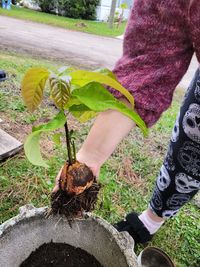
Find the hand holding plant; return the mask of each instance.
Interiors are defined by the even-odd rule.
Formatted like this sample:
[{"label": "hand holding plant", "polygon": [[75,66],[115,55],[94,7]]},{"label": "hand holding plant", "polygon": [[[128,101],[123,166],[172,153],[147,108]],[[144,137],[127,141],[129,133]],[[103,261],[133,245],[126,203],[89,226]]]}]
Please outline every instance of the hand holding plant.
[{"label": "hand holding plant", "polygon": [[[39,140],[42,133],[55,130],[64,127],[65,129],[66,141],[68,154],[68,158],[58,178],[58,184],[59,190],[52,195],[52,209],[54,213],[63,213],[67,216],[73,216],[79,212],[84,210],[88,211],[93,209],[97,199],[97,195],[99,190],[99,186],[90,168],[76,160],[76,156],[75,145],[67,125],[67,115],[70,113],[82,123],[94,117],[99,113],[106,110],[117,110],[134,121],[142,130],[145,135],[147,131],[145,124],[133,109],[134,107],[134,99],[126,89],[119,84],[112,72],[105,70],[101,70],[94,72],[80,70],[76,70],[69,68],[62,68],[55,74],[44,68],[34,68],[27,72],[22,83],[22,92],[23,98],[29,110],[34,111],[42,101],[45,85],[48,79],[50,86],[50,96],[60,111],[51,121],[44,125],[33,127],[33,131],[28,137],[25,143],[25,152],[27,157],[33,164],[41,166],[48,167],[46,163],[42,158],[39,147]],[[107,85],[121,92],[124,97],[131,103],[132,108],[129,108],[124,104],[116,99],[105,89],[103,85]]]}]

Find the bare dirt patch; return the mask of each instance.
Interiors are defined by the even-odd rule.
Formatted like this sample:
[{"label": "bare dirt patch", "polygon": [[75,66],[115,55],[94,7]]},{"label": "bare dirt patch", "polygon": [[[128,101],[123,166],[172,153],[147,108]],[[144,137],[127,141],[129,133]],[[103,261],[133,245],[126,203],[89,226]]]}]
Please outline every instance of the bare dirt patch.
[{"label": "bare dirt patch", "polygon": [[126,183],[132,185],[136,186],[134,187],[139,187],[144,186],[144,182],[140,176],[140,175],[136,173],[133,169],[133,161],[129,158],[125,158],[122,160],[122,164],[119,166],[118,171],[118,177],[121,179],[125,180]]}]

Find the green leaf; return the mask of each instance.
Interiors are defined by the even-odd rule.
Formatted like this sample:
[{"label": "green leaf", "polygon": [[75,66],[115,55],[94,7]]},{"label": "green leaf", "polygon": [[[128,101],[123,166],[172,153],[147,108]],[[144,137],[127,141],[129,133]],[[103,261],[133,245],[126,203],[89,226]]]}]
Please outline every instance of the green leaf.
[{"label": "green leaf", "polygon": [[117,78],[113,72],[106,68],[102,68],[95,70],[95,72],[100,73],[104,75],[108,76],[117,81]]},{"label": "green leaf", "polygon": [[140,127],[144,134],[145,135],[147,135],[148,130],[144,122],[137,113],[132,110],[126,106],[126,105],[114,98],[112,94],[107,91],[103,86],[98,83],[92,83],[88,84],[82,88],[76,89],[72,92],[72,96],[75,97],[86,106],[91,110],[97,112],[101,112],[106,110],[111,109],[117,110],[130,118]]},{"label": "green leaf", "polygon": [[76,97],[73,97],[72,94],[69,100],[64,107],[66,110],[69,110],[71,106],[76,105],[74,106],[82,104]]},{"label": "green leaf", "polygon": [[47,69],[43,68],[30,68],[32,69],[28,70],[23,79],[22,84],[22,96],[25,103],[27,107],[31,112],[35,110],[39,105],[41,103],[46,82],[50,74],[50,73]]},{"label": "green leaf", "polygon": [[62,134],[60,133],[56,133],[52,135],[52,140],[56,145],[60,145],[61,143],[61,138]]},{"label": "green leaf", "polygon": [[69,76],[62,76],[60,77],[54,74],[52,74],[49,79],[50,83],[51,91],[51,97],[54,101],[56,105],[59,109],[63,110],[70,97],[71,91],[70,93],[71,81],[70,83],[71,77]]},{"label": "green leaf", "polygon": [[40,166],[47,168],[48,166],[42,158],[42,156],[40,152],[39,144],[40,136],[40,132],[34,132],[28,136],[24,145],[25,154],[28,159],[31,163],[35,165]]},{"label": "green leaf", "polygon": [[133,96],[129,93],[129,91],[122,86],[119,82],[109,76],[99,73],[89,71],[81,70],[77,70],[77,71],[70,73],[70,75],[72,79],[72,84],[77,86],[77,85],[81,87],[87,85],[87,84],[92,82],[96,82],[107,85],[115,89],[124,95],[132,105],[134,108],[134,100]]},{"label": "green leaf", "polygon": [[77,119],[82,123],[83,123],[93,118],[97,115],[97,112],[95,112],[91,110],[86,106],[79,100],[75,97],[72,97],[71,95],[71,97],[65,106],[65,109],[69,110],[70,113]]},{"label": "green leaf", "polygon": [[75,118],[76,118],[81,122],[83,123],[88,121],[89,120],[93,118],[97,115],[97,112],[94,111],[90,109],[85,105],[83,104],[79,104],[81,105],[72,105],[69,109],[69,110]]},{"label": "green leaf", "polygon": [[60,111],[53,119],[46,124],[43,124],[35,127],[34,126],[32,130],[33,132],[40,131],[44,132],[53,131],[57,129],[62,127],[64,125],[66,121],[66,117],[63,111]]},{"label": "green leaf", "polygon": [[32,164],[45,167],[49,167],[48,166],[42,158],[41,151],[40,153],[40,148],[39,144],[41,133],[45,132],[49,132],[63,127],[66,121],[66,117],[64,113],[64,112],[61,111],[49,122],[46,124],[41,125],[33,128],[33,132],[28,136],[25,142],[24,147],[25,153],[28,159]]}]

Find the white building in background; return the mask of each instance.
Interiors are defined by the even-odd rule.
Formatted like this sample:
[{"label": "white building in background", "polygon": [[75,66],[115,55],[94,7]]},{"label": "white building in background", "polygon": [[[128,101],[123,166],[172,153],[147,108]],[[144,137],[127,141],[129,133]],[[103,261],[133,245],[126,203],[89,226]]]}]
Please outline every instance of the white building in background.
[{"label": "white building in background", "polygon": [[[110,13],[111,6],[112,0],[100,0],[100,4],[97,8],[97,20],[103,21],[107,21]],[[134,0],[117,0],[116,11],[120,13],[121,11],[121,7],[120,9],[121,4],[125,3],[127,4],[129,8],[124,10],[124,19],[128,19],[130,11],[131,6],[132,7]]]}]

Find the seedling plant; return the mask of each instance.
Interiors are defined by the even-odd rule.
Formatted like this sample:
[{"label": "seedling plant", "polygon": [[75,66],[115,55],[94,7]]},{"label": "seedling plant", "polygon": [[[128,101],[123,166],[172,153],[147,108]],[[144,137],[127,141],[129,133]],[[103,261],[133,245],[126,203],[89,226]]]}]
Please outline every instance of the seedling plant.
[{"label": "seedling plant", "polygon": [[[140,128],[145,136],[148,132],[144,122],[134,110],[134,98],[117,80],[114,74],[110,71],[106,69],[102,69],[94,71],[78,70],[68,67],[64,67],[55,72],[42,68],[33,68],[27,71],[22,82],[22,96],[25,103],[30,112],[36,110],[41,103],[47,83],[49,83],[50,93],[49,91],[50,98],[58,110],[58,114],[47,123],[32,128],[32,132],[27,138],[24,145],[25,153],[28,159],[32,164],[48,168],[48,165],[42,157],[39,144],[42,133],[54,131],[61,128],[65,129],[66,144],[67,150],[67,158],[59,178],[59,190],[51,195],[52,205],[51,209],[54,214],[58,213],[64,214],[69,218],[86,211],[90,211],[94,209],[100,187],[97,181],[89,167],[77,161],[76,156],[75,142],[72,136],[72,132],[68,127],[68,115],[71,114],[82,123],[94,118],[99,113],[111,109],[119,111],[133,120]],[[128,108],[125,104],[118,100],[109,92],[105,86],[108,86],[120,92],[122,96],[130,102],[132,108]]]}]

